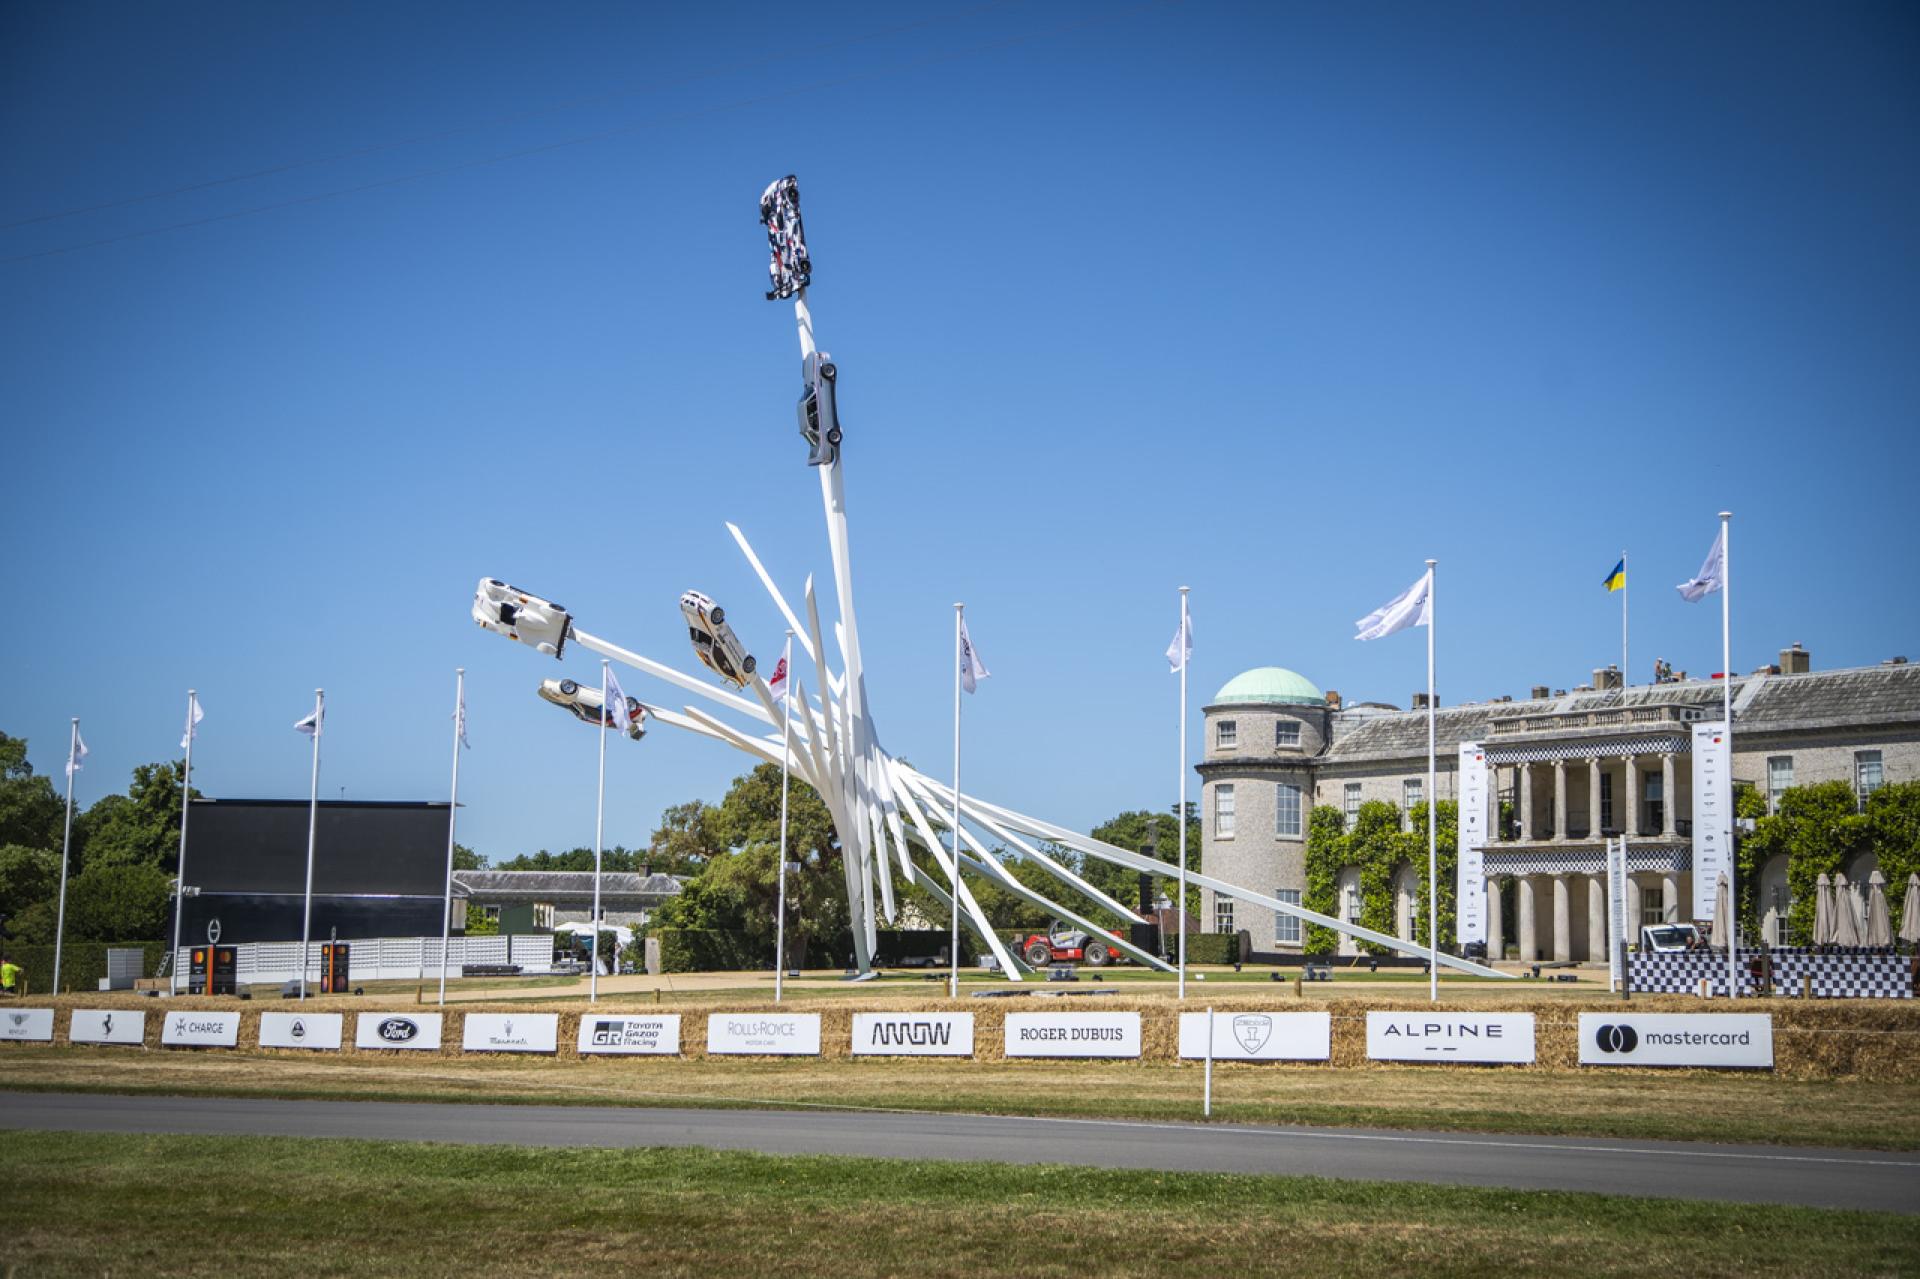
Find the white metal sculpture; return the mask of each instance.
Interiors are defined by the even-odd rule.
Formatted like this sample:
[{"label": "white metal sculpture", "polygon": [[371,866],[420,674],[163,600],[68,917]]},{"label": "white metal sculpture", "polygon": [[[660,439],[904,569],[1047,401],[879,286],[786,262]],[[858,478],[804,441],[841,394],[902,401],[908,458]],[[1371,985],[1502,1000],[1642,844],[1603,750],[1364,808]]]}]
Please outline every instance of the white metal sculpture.
[{"label": "white metal sculpture", "polygon": [[[697,696],[754,724],[744,729],[706,709],[688,704],[677,712],[644,700],[645,712],[661,724],[717,740],[770,764],[789,759],[792,772],[813,787],[828,809],[842,852],[855,964],[862,974],[871,973],[879,921],[898,918],[894,875],[950,907],[949,884],[957,884],[962,921],[1011,981],[1032,970],[998,938],[967,882],[971,875],[1091,932],[1106,934],[1104,925],[1026,886],[1003,864],[999,849],[1017,854],[1112,914],[1132,923],[1149,922],[1048,852],[1047,843],[1138,872],[1168,877],[1176,867],[962,793],[903,763],[884,749],[867,698],[855,609],[841,439],[834,394],[837,371],[817,345],[807,294],[811,270],[799,216],[797,183],[791,176],[771,185],[761,198],[772,254],[770,300],[793,298],[804,376],[799,419],[820,484],[838,614],[833,633],[839,664],[830,662],[812,577],[808,577],[796,612],[736,524],[725,526],[789,627],[815,678],[811,691],[797,667],[789,672],[793,713],[785,720],[763,677],[748,672],[742,696],[576,628],[565,609],[483,578],[472,611],[479,625],[557,656],[558,644],[537,642],[549,632]],[[1504,978],[1497,970],[1321,914],[1204,874],[1188,873],[1188,881],[1222,895],[1467,973]],[[1145,965],[1172,973],[1173,965],[1121,935],[1112,944]],[[915,845],[936,865],[932,873],[913,859]]]}]

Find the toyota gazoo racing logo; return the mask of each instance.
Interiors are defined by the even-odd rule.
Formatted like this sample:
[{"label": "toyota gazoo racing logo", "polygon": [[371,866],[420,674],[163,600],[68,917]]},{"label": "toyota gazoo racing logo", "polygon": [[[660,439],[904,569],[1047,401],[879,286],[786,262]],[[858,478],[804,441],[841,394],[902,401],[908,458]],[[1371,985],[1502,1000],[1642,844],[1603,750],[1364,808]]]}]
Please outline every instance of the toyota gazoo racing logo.
[{"label": "toyota gazoo racing logo", "polygon": [[382,1021],[377,1028],[378,1035],[383,1041],[397,1043],[409,1042],[419,1036],[420,1028],[413,1020],[403,1017],[391,1017]]},{"label": "toyota gazoo racing logo", "polygon": [[1601,1024],[1595,1030],[1595,1044],[1602,1053],[1630,1054],[1638,1048],[1640,1035],[1633,1026],[1626,1024]]}]

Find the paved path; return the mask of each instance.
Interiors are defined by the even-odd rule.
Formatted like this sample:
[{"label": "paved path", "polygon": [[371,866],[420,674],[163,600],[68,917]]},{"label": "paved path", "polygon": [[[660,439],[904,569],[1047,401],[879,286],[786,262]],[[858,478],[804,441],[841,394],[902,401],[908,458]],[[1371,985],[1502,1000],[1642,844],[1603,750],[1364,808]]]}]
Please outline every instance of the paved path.
[{"label": "paved path", "polygon": [[1920,1155],[1827,1149],[1366,1130],[1290,1128],[884,1112],[668,1109],[431,1104],[0,1093],[0,1129],[354,1138],[573,1147],[696,1146],[777,1153],[1035,1162],[1159,1170],[1274,1173],[1531,1189],[1550,1189],[1920,1213]]}]

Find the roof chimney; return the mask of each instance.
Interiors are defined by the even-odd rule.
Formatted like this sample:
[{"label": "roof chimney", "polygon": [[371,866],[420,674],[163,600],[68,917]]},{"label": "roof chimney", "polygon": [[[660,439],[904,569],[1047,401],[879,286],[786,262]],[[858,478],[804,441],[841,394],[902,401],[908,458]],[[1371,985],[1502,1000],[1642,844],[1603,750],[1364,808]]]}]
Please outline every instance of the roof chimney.
[{"label": "roof chimney", "polygon": [[1542,685],[1531,686],[1530,693],[1531,700],[1544,700],[1548,698],[1550,694],[1550,690],[1548,686]]},{"label": "roof chimney", "polygon": [[1800,642],[1795,641],[1790,648],[1781,650],[1778,664],[1784,674],[1801,674],[1810,672],[1811,654],[1803,648]]},{"label": "roof chimney", "polygon": [[1342,706],[1342,699],[1340,693],[1335,690],[1327,690],[1325,694],[1325,701],[1329,708],[1336,711],[1340,710]]},{"label": "roof chimney", "polygon": [[1903,655],[1899,655],[1886,660],[1882,665],[1889,666],[1902,666],[1908,664],[1908,658]]},{"label": "roof chimney", "polygon": [[1623,677],[1618,665],[1610,665],[1605,668],[1596,668],[1593,672],[1592,687],[1599,690],[1612,689],[1618,689],[1623,687]]},{"label": "roof chimney", "polygon": [[[1417,691],[1411,695],[1411,709],[1418,711],[1427,709],[1429,695],[1424,691]],[[1437,698],[1434,704],[1437,709]]]}]

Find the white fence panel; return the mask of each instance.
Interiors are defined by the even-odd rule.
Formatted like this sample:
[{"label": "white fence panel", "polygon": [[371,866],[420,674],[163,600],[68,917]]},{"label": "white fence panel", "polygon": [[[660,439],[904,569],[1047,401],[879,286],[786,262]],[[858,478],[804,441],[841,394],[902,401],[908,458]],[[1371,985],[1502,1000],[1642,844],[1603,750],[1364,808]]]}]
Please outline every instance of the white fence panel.
[{"label": "white fence panel", "polygon": [[[437,937],[350,939],[349,970],[351,981],[437,979],[440,969],[441,940]],[[463,965],[518,965],[523,973],[541,975],[553,971],[554,939],[549,933],[510,936],[451,937],[447,950],[447,976],[459,978]],[[238,985],[281,983],[297,979],[301,944],[297,942],[241,943],[236,948],[236,981]],[[320,939],[309,944],[308,982],[317,983],[321,975]],[[181,947],[173,961],[183,975],[191,971],[191,947]]]}]

